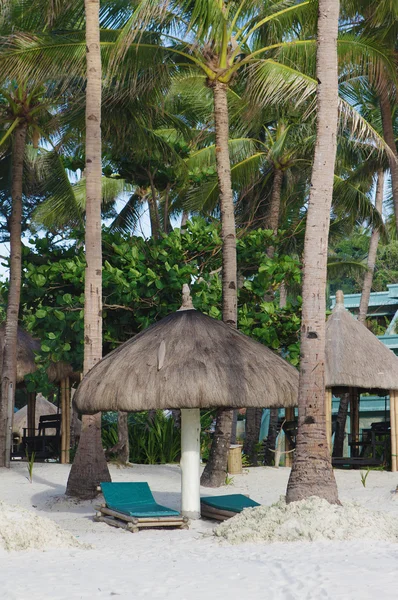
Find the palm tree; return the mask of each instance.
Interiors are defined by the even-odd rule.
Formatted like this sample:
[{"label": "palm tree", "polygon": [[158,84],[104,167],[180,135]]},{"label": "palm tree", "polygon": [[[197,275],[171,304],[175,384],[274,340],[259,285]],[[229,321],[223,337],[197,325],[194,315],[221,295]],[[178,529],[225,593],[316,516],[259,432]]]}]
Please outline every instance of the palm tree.
[{"label": "palm tree", "polygon": [[5,130],[0,142],[0,146],[6,155],[5,146],[11,141],[11,217],[9,222],[10,244],[10,265],[9,286],[5,327],[5,337],[1,381],[0,418],[0,467],[9,467],[11,444],[10,433],[12,425],[11,421],[14,410],[17,361],[17,331],[20,301],[21,279],[21,255],[22,251],[21,232],[23,205],[24,161],[27,141],[31,138],[35,146],[42,132],[43,120],[51,120],[51,116],[48,110],[49,99],[45,87],[31,82],[25,83],[8,82],[0,91],[0,121]]},{"label": "palm tree", "polygon": [[326,433],[324,366],[325,362],[325,330],[327,249],[333,186],[338,118],[337,40],[339,17],[339,0],[319,0],[317,43],[317,77],[319,82],[317,94],[317,133],[307,218],[304,253],[302,322],[301,329],[301,353],[299,395],[299,415],[296,451],[287,489],[287,502],[297,501],[316,494],[332,503],[338,503],[338,492],[332,468]]},{"label": "palm tree", "polygon": [[[102,357],[102,261],[101,238],[101,207],[102,191],[101,187],[102,169],[101,140],[101,99],[102,77],[99,22],[99,0],[85,0],[86,30],[87,83],[86,92],[86,218],[85,241],[86,269],[85,278],[84,331],[84,373],[88,372]],[[101,435],[101,412],[97,414],[83,417],[82,431],[78,448],[69,476],[66,491],[68,495],[91,499],[97,495],[97,487],[101,481],[110,481],[110,475],[102,448]]]},{"label": "palm tree", "polygon": [[[373,228],[371,236],[367,262],[367,271],[364,278],[362,289],[359,311],[358,320],[365,324],[368,311],[369,300],[371,291],[375,266],[378,245],[380,237],[380,232],[378,228]],[[384,173],[383,169],[379,169],[377,173],[376,193],[375,202],[375,207],[381,215],[382,211],[384,191]]]}]

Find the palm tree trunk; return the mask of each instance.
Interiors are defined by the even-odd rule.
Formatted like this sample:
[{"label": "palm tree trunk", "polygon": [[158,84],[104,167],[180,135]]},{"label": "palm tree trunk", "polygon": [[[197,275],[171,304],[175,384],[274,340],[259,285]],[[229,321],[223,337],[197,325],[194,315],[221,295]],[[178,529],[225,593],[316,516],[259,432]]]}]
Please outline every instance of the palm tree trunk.
[{"label": "palm tree trunk", "polygon": [[387,81],[384,81],[384,85],[381,89],[379,96],[381,114],[382,118],[383,133],[385,141],[393,153],[393,156],[389,156],[389,162],[392,184],[392,190],[396,228],[398,233],[398,153],[395,141],[394,129],[393,124],[391,106],[388,94]]},{"label": "palm tree trunk", "polygon": [[[5,328],[1,386],[0,421],[0,467],[10,467],[10,444],[11,438],[7,433],[11,431],[12,425],[9,421],[9,414],[12,418],[14,408],[17,364],[17,348],[18,320],[20,301],[21,279],[21,255],[22,251],[21,236],[22,208],[23,166],[27,129],[27,125],[24,121],[15,129],[13,137],[12,162],[12,183],[11,191],[12,207],[10,223],[10,264],[9,287]],[[8,406],[11,400],[12,406]]]},{"label": "palm tree trunk", "polygon": [[271,466],[273,462],[275,462],[275,453],[271,451],[276,449],[276,442],[278,435],[278,424],[279,412],[278,408],[270,408],[270,418],[268,435],[266,441],[265,445],[264,460],[265,465]]},{"label": "palm tree trunk", "polygon": [[160,222],[157,201],[157,195],[152,173],[148,170],[148,175],[150,183],[151,192],[148,196],[148,202],[152,237],[158,239],[160,235]]},{"label": "palm tree trunk", "polygon": [[297,501],[315,495],[325,499],[331,503],[338,503],[338,492],[331,464],[331,459],[327,441],[325,405],[325,332],[327,251],[333,186],[338,114],[337,36],[339,13],[339,0],[319,0],[316,73],[318,82],[317,97],[317,133],[311,182],[311,190],[308,205],[303,263],[303,297],[301,331],[301,355],[298,403],[299,411],[297,443],[293,465],[287,488],[287,502]]},{"label": "palm tree trunk", "polygon": [[[227,86],[219,81],[212,82],[214,102],[214,113],[216,136],[216,158],[218,181],[220,193],[221,216],[223,251],[222,273],[223,315],[223,322],[233,327],[237,328],[237,273],[236,240],[234,207],[231,180],[231,169],[228,145],[229,135],[229,126],[227,96]],[[200,484],[211,487],[218,487],[225,482],[228,455],[231,438],[233,419],[233,411],[228,409],[222,409],[218,411],[215,431],[208,461],[202,476]]]},{"label": "palm tree trunk", "polygon": [[251,466],[257,466],[258,462],[258,454],[256,450],[256,446],[259,441],[259,436],[261,427],[261,423],[263,408],[246,408],[246,431],[245,440],[243,448],[243,452],[249,459]]},{"label": "palm tree trunk", "polygon": [[189,214],[188,211],[183,210],[181,220],[180,228],[182,232],[185,231],[186,225],[189,218]]},{"label": "palm tree trunk", "polygon": [[348,407],[350,396],[349,392],[341,394],[339,408],[336,421],[336,427],[334,440],[333,453],[332,457],[342,457],[344,448],[345,429],[348,410]]},{"label": "palm tree trunk", "polygon": [[283,179],[283,170],[276,168],[274,170],[274,176],[269,213],[267,226],[271,229],[276,233],[279,225],[280,215],[281,195]]},{"label": "palm tree trunk", "polygon": [[[257,458],[253,450],[258,442],[261,428],[262,408],[249,408],[246,412],[246,436],[244,449],[244,453],[249,455],[253,465],[257,464]],[[267,227],[276,233],[278,229],[280,213],[281,195],[283,179],[283,171],[279,169],[275,168],[269,213],[267,221]],[[266,443],[265,454],[265,464],[271,464],[270,460],[273,459],[273,454],[270,450],[275,448],[277,432],[273,424],[277,422],[278,414],[278,409],[271,409],[271,413],[269,433]],[[275,251],[274,245],[267,248],[267,254],[271,259],[274,255]],[[285,288],[282,281],[281,287]]]},{"label": "palm tree trunk", "polygon": [[[99,25],[99,0],[85,0],[87,76],[86,103],[86,219],[85,246],[86,258],[84,323],[84,375],[102,358],[102,259],[101,236],[101,178],[102,174],[101,155],[101,94],[102,78]],[[97,486],[103,481],[110,481],[110,476],[102,446],[101,433],[101,412],[94,415],[83,416],[80,441],[68,480],[66,494],[86,499],[93,498],[97,495]]]},{"label": "palm tree trunk", "polygon": [[119,447],[118,451],[117,456],[120,461],[125,464],[129,461],[129,447],[128,424],[128,412],[118,412],[118,443]]},{"label": "palm tree trunk", "polygon": [[[364,278],[360,303],[358,320],[364,324],[365,324],[368,308],[375,266],[378,245],[380,237],[380,233],[378,229],[373,229],[371,236],[367,264],[367,271]],[[384,173],[382,169],[379,169],[377,176],[377,182],[375,204],[375,209],[382,215],[383,196],[384,188]]]}]

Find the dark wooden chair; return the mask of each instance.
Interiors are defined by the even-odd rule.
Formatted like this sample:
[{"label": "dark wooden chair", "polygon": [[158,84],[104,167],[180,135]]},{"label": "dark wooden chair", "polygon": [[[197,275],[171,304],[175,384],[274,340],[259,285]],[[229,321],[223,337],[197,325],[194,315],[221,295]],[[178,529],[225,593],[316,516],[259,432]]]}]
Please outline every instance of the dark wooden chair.
[{"label": "dark wooden chair", "polygon": [[[42,415],[39,420],[39,427],[35,431],[37,431],[37,435],[31,435],[31,431],[26,428],[23,429],[22,445],[24,454],[28,453],[30,456],[34,451],[36,459],[58,458],[60,454],[61,442],[61,414]],[[55,433],[48,434],[48,430],[55,430]]]}]

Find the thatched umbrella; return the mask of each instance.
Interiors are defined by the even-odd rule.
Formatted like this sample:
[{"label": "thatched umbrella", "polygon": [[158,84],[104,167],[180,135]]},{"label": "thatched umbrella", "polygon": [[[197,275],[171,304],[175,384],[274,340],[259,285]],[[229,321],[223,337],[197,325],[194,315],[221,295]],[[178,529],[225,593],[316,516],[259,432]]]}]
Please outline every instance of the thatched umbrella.
[{"label": "thatched umbrella", "polygon": [[181,408],[182,424],[181,432],[182,508],[184,514],[193,517],[198,516],[200,509],[199,483],[200,461],[200,408],[297,406],[298,372],[282,358],[264,346],[232,328],[193,309],[188,287],[184,292],[184,302],[180,310],[166,317],[125,343],[101,360],[84,378],[73,399],[79,411],[87,413],[110,410],[129,411]]},{"label": "thatched umbrella", "polygon": [[[38,340],[34,340],[27,332],[20,328],[18,328],[17,341],[17,373],[16,382],[19,383],[23,382],[25,376],[36,371],[35,355],[35,351],[40,350],[40,343]],[[0,328],[0,365],[3,361],[3,355],[5,336],[5,325],[3,324]]]},{"label": "thatched umbrella", "polygon": [[[17,376],[16,380],[17,384],[22,383],[25,376],[34,372],[37,368],[35,360],[35,353],[40,352],[40,340],[34,338],[28,333],[18,326],[17,349]],[[67,377],[76,376],[71,365],[65,362],[61,361],[57,363],[52,363],[49,367],[47,373],[51,382],[58,382]],[[3,358],[3,353],[5,337],[5,325],[0,325],[0,364],[2,364]]]},{"label": "thatched umbrella", "polygon": [[[61,462],[69,462],[70,417],[70,399],[69,378],[79,380],[79,375],[74,373],[71,365],[63,361],[55,363],[51,363],[47,370],[47,374],[50,381],[61,384],[61,403],[63,404],[61,432],[62,431],[61,441],[63,445],[61,456]],[[28,333],[21,328],[18,328],[17,341],[17,372],[16,381],[17,385],[22,386],[26,375],[33,373],[37,368],[35,360],[35,355],[40,349],[40,341],[34,338]],[[32,392],[28,394],[27,417],[27,426],[29,431],[29,435],[34,435],[36,417],[36,394]],[[2,364],[5,338],[5,324],[0,327],[0,364]],[[10,417],[13,416],[11,412]]]},{"label": "thatched umbrella", "polygon": [[[356,320],[350,312],[345,309],[343,292],[339,291],[336,294],[336,304],[326,324],[326,348],[325,381],[326,387],[329,391],[329,398],[326,405],[329,413],[329,418],[331,422],[331,394],[332,388],[346,388],[351,390],[352,406],[354,417],[353,422],[354,428],[353,435],[359,435],[359,415],[354,397],[358,398],[358,391],[382,390],[390,392],[390,408],[392,416],[391,420],[392,428],[391,432],[392,438],[396,435],[393,429],[393,423],[395,419],[395,393],[398,389],[398,357],[390,350],[370,331],[363,324]],[[357,425],[354,421],[358,421]]]},{"label": "thatched umbrella", "polygon": [[[57,414],[57,407],[41,395],[43,394],[37,394],[35,408],[35,422],[34,420],[35,429],[38,429],[40,417],[44,415]],[[22,438],[24,428],[28,428],[28,406],[26,405],[15,413],[13,421],[13,433],[18,435]],[[48,430],[47,435],[55,435],[55,430]]]}]

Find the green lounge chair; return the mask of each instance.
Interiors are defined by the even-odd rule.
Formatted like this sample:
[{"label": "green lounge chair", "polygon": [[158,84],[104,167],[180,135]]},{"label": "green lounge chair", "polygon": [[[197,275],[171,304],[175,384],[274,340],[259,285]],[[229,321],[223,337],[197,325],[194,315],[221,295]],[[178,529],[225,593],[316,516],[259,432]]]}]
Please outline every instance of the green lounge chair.
[{"label": "green lounge chair", "polygon": [[101,488],[106,503],[100,507],[96,515],[96,520],[105,522],[116,527],[121,527],[130,531],[136,532],[143,528],[168,527],[187,529],[189,525],[188,517],[183,517],[179,512],[156,503],[148,484],[144,482],[127,482],[115,483],[103,482]]},{"label": "green lounge chair", "polygon": [[223,521],[234,516],[239,513],[244,509],[260,506],[261,505],[243,494],[232,494],[230,495],[201,497],[201,516],[217,520]]}]

